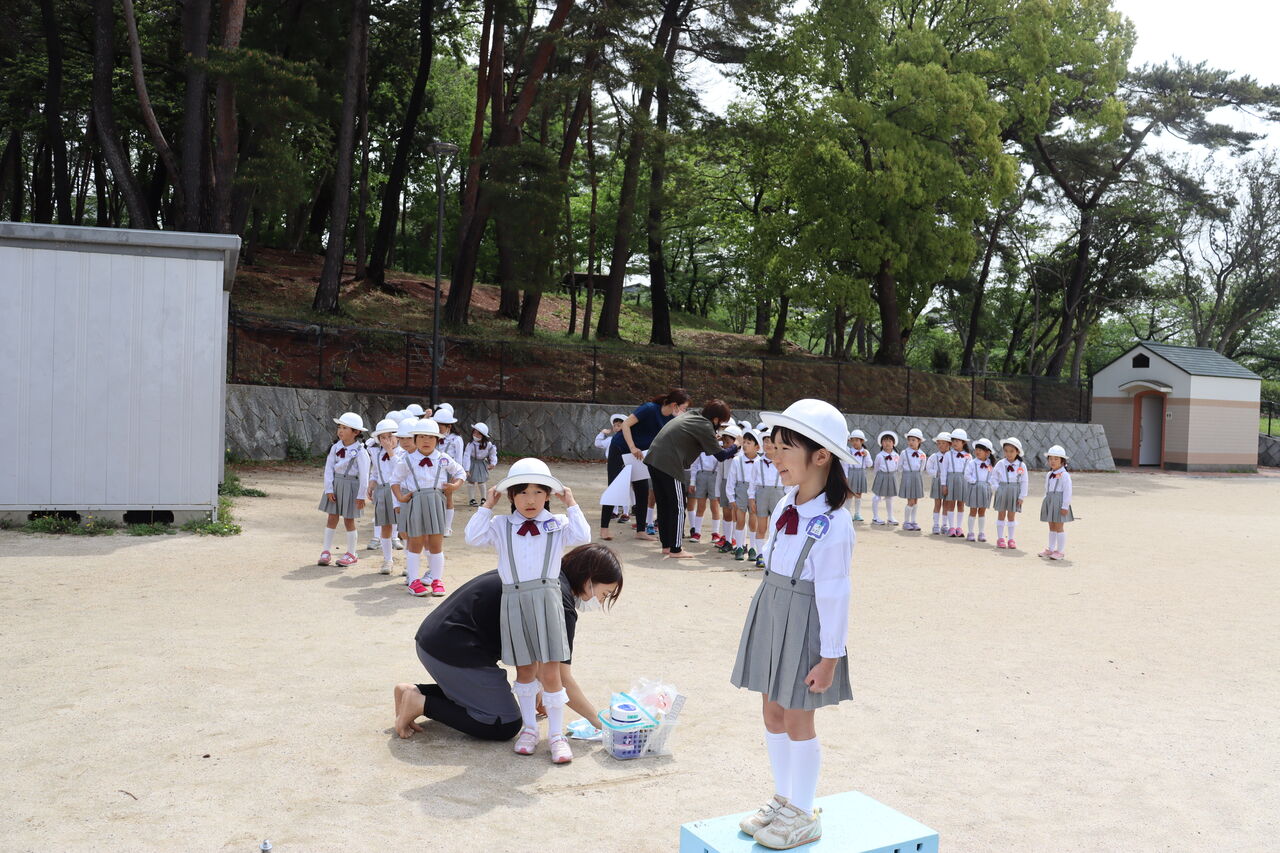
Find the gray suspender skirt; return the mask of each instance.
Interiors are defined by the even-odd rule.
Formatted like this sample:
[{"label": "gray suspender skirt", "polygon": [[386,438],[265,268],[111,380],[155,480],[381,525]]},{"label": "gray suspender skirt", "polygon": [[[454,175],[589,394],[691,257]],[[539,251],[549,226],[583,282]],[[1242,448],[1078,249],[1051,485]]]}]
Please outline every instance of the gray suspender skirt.
[{"label": "gray suspender skirt", "polygon": [[351,448],[361,448],[351,450],[350,455],[345,460],[345,473],[339,475],[336,464],[333,480],[333,490],[336,500],[330,500],[327,493],[321,496],[318,509],[329,514],[335,514],[343,518],[357,519],[361,517],[362,511],[356,507],[356,501],[364,499],[364,495],[359,493],[359,476],[352,473],[356,464],[358,452],[367,452],[362,445],[353,444]]},{"label": "gray suspender skirt", "polygon": [[[810,710],[852,699],[847,656],[838,659],[831,687],[821,693],[811,693],[804,681],[812,668],[821,661],[820,624],[813,582],[783,576],[767,570],[749,606],[731,679],[735,686],[764,694],[766,698],[788,709]],[[794,568],[794,574],[799,575],[816,539],[808,537]],[[771,539],[767,563],[771,563],[776,536]]]},{"label": "gray suspender skirt", "polygon": [[[397,524],[395,509],[396,501],[390,485],[385,482],[387,478],[380,457],[373,460],[373,464],[378,465],[379,480],[374,487],[373,498],[374,522],[376,526],[388,526]],[[394,469],[396,460],[392,457],[389,461]],[[380,453],[386,453],[380,449]]]},{"label": "gray suspender skirt", "polygon": [[852,463],[849,469],[848,476],[849,487],[853,493],[859,495],[867,492],[867,478],[865,469],[860,467],[862,459],[861,457],[855,457],[857,467]]},{"label": "gray suspender skirt", "polygon": [[[548,577],[557,537],[554,533],[543,531],[546,541],[541,577],[535,580],[504,584],[500,604],[501,659],[508,665],[521,666],[539,662],[565,661],[570,655],[564,613],[561,584],[558,577]],[[506,544],[510,568],[515,572],[513,541],[515,534],[514,525],[507,523]]]},{"label": "gray suspender skirt", "polygon": [[425,490],[420,486],[417,474],[418,463],[407,462],[414,485],[414,493],[408,504],[403,504],[401,527],[407,537],[413,538],[430,535],[439,535],[445,533],[445,502],[444,495],[440,488],[440,478],[445,466],[441,462],[433,466],[434,484]]}]

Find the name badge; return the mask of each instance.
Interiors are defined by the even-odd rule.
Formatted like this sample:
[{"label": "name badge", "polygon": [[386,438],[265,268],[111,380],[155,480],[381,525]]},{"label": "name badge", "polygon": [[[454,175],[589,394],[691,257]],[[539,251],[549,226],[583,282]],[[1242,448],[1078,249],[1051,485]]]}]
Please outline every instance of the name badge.
[{"label": "name badge", "polygon": [[830,520],[824,515],[815,516],[807,525],[806,530],[806,536],[815,540],[821,540],[829,532],[830,526]]},{"label": "name badge", "polygon": [[554,518],[544,522],[543,528],[545,532],[549,534],[557,531],[561,528],[559,524]]}]

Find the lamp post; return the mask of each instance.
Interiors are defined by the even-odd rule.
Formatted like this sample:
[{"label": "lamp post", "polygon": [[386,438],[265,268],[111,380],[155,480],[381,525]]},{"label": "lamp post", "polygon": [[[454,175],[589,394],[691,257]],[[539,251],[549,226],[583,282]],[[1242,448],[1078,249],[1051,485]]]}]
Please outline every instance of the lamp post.
[{"label": "lamp post", "polygon": [[435,283],[433,299],[433,323],[430,403],[433,411],[438,403],[438,378],[440,359],[440,298],[442,263],[442,251],[444,204],[444,182],[454,163],[454,158],[460,149],[456,144],[438,141],[430,144],[427,148],[435,162],[437,201],[437,221]]}]

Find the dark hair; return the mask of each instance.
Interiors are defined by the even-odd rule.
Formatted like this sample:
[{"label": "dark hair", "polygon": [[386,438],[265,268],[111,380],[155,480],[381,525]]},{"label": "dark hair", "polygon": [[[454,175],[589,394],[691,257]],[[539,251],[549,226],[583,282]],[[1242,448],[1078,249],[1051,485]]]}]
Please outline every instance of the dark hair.
[{"label": "dark hair", "polygon": [[744,441],[749,440],[756,444],[758,448],[762,445],[758,437],[753,433],[744,433],[743,437]]},{"label": "dark hair", "polygon": [[[830,510],[834,511],[842,507],[853,493],[837,457],[829,450],[832,459],[823,493]],[[806,449],[806,460],[811,459],[812,455],[823,447],[808,437],[784,427],[776,427],[773,432],[775,445],[779,443]]]},{"label": "dark hair", "polygon": [[[1015,457],[1017,461],[1021,462],[1023,459],[1021,452],[1017,452]],[[1015,451],[1017,451],[1016,446],[1006,443],[1002,443],[1002,452],[1004,447],[1014,447]]]},{"label": "dark hair", "polygon": [[731,409],[725,402],[719,399],[714,399],[705,401],[701,415],[714,423],[718,419],[722,424],[727,422],[731,416]]},{"label": "dark hair", "polygon": [[507,495],[511,504],[511,513],[516,511],[514,500],[515,496],[531,486],[541,489],[547,493],[548,498],[544,504],[544,509],[550,509],[550,498],[552,491],[550,487],[543,484],[535,483],[521,483],[510,486],[507,490]]},{"label": "dark hair", "polygon": [[687,404],[690,398],[687,392],[683,388],[675,387],[669,390],[666,394],[655,397],[650,401],[660,407],[668,405],[680,405]]},{"label": "dark hair", "polygon": [[[480,448],[487,448],[490,440],[487,436],[481,434],[481,438],[476,442]],[[473,435],[478,431],[473,428]]]},{"label": "dark hair", "polygon": [[585,593],[587,583],[616,584],[616,590],[605,598],[605,606],[611,608],[621,594],[623,586],[623,576],[622,567],[617,555],[611,548],[599,543],[592,543],[576,547],[564,555],[561,564],[561,572],[568,580],[575,596],[580,597]]}]

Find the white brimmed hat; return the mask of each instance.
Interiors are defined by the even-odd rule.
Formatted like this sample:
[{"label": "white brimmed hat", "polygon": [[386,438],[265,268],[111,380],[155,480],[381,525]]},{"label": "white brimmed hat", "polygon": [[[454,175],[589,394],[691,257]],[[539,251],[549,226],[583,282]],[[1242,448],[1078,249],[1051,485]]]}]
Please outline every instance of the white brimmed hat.
[{"label": "white brimmed hat", "polygon": [[951,431],[950,435],[952,440],[960,439],[967,442],[970,440],[966,430],[962,428],[956,428]]},{"label": "white brimmed hat", "polygon": [[899,443],[898,435],[893,430],[884,430],[879,433],[877,439],[878,444],[882,443],[884,437],[891,437],[895,446]]},{"label": "white brimmed hat", "polygon": [[551,473],[546,463],[539,459],[528,457],[516,461],[511,466],[506,477],[498,483],[496,488],[500,492],[504,492],[512,486],[522,484],[531,483],[548,487],[554,493],[562,492],[564,488],[563,484],[555,477]]},{"label": "white brimmed hat", "polygon": [[1055,456],[1065,460],[1069,458],[1065,448],[1059,444],[1055,444],[1048,449],[1045,453],[1046,458],[1051,456]]},{"label": "white brimmed hat", "polygon": [[421,404],[413,403],[406,407],[405,412],[416,418],[420,416],[425,412]]},{"label": "white brimmed hat", "polygon": [[844,417],[832,404],[816,399],[803,399],[795,402],[782,412],[761,412],[762,421],[774,428],[785,428],[812,440],[841,460],[852,463],[854,458],[847,448],[848,427]]},{"label": "white brimmed hat", "polygon": [[615,413],[610,416],[611,423],[618,420],[624,421],[627,419],[627,415],[620,413]]},{"label": "white brimmed hat", "polygon": [[365,428],[361,416],[352,412],[346,412],[333,420],[335,424],[343,425],[358,431],[364,432]]},{"label": "white brimmed hat", "polygon": [[398,423],[406,413],[400,410],[392,410],[385,413],[384,419],[392,420]]},{"label": "white brimmed hat", "polygon": [[412,428],[412,433],[414,436],[421,435],[433,436],[438,438],[442,437],[436,420],[429,418],[423,418],[415,421]]},{"label": "white brimmed hat", "polygon": [[975,447],[983,447],[987,449],[991,452],[994,452],[994,448],[992,442],[983,436],[973,443]]},{"label": "white brimmed hat", "polygon": [[397,422],[394,419],[389,418],[379,421],[376,427],[373,431],[371,435],[376,438],[382,434],[396,432],[398,428]]},{"label": "white brimmed hat", "polygon": [[924,439],[924,435],[922,431],[918,428],[913,428],[906,433],[906,438],[915,437],[923,441]]},{"label": "white brimmed hat", "polygon": [[438,424],[453,424],[457,423],[457,419],[452,409],[447,409],[443,406],[435,410],[433,418]]},{"label": "white brimmed hat", "polygon": [[743,431],[743,439],[750,437],[758,446],[762,443],[760,434],[757,430],[749,428]]},{"label": "white brimmed hat", "polygon": [[762,421],[756,425],[755,429],[757,432],[761,432],[767,429],[767,425]]},{"label": "white brimmed hat", "polygon": [[865,441],[866,437],[865,433],[860,429],[853,429],[849,434],[848,438],[850,439],[857,438]]},{"label": "white brimmed hat", "polygon": [[413,435],[413,427],[417,424],[417,419],[409,416],[400,422],[395,433],[397,438],[411,438]]},{"label": "white brimmed hat", "polygon": [[941,441],[950,442],[952,439],[952,434],[946,431],[942,431],[937,434],[934,438],[934,442]]},{"label": "white brimmed hat", "polygon": [[720,431],[721,435],[727,435],[733,438],[740,438],[743,436],[743,432],[736,424],[730,423],[723,427]]},{"label": "white brimmed hat", "polygon": [[480,433],[487,438],[490,434],[488,426],[482,422],[478,422],[473,425],[473,430]]},{"label": "white brimmed hat", "polygon": [[1019,439],[1015,437],[1010,437],[1002,440],[1002,446],[1007,445],[1015,447],[1020,455],[1023,453],[1023,446]]}]

